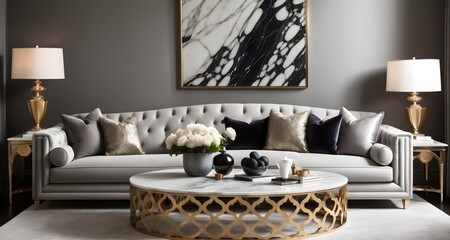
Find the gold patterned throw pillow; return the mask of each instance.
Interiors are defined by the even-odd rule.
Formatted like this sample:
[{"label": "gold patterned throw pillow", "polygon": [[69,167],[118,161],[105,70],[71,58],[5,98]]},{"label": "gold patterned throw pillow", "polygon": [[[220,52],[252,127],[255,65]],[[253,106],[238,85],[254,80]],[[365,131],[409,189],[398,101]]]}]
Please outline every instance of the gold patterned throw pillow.
[{"label": "gold patterned throw pillow", "polygon": [[293,115],[289,117],[284,116],[283,114],[273,108],[270,113],[267,137],[266,144],[264,148],[270,150],[281,150],[303,152],[309,152],[307,147],[306,138],[306,127],[310,111],[304,111]]},{"label": "gold patterned throw pillow", "polygon": [[142,148],[137,131],[136,122],[136,118],[133,116],[128,118],[121,122],[115,121],[104,117],[100,117],[99,122],[101,126],[103,131],[106,148],[106,155],[122,155],[143,154],[145,153]]}]

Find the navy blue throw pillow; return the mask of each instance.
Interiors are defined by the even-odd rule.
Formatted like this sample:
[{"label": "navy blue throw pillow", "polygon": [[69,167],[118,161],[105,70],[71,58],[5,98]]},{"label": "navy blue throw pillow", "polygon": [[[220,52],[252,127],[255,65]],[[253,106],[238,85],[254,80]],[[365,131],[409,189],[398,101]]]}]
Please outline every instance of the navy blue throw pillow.
[{"label": "navy blue throw pillow", "polygon": [[323,122],[320,118],[313,114],[310,114],[307,125],[307,130],[306,134],[307,144],[309,151],[313,153],[321,153],[338,154],[337,145],[342,117],[341,115],[331,118]]},{"label": "navy blue throw pillow", "polygon": [[265,145],[266,141],[269,117],[259,120],[252,121],[251,123],[248,123],[230,118],[225,116],[224,121],[225,127],[232,127],[236,132],[236,137],[235,141],[231,142],[227,147],[228,150],[247,149],[262,149]]}]

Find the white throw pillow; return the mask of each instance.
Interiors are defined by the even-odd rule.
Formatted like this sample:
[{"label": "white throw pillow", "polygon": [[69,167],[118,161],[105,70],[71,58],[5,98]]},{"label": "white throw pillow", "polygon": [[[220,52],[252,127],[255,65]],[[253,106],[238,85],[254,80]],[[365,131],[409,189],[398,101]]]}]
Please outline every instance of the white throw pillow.
[{"label": "white throw pillow", "polygon": [[387,146],[379,143],[375,143],[371,148],[370,151],[370,155],[371,159],[381,165],[388,165],[392,162],[393,158],[393,153],[390,147]]}]

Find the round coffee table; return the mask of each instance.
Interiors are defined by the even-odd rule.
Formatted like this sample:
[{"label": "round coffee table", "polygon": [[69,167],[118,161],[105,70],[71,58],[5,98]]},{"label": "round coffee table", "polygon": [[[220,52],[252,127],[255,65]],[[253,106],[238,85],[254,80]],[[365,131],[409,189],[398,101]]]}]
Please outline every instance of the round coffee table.
[{"label": "round coffee table", "polygon": [[[326,172],[312,171],[312,175],[321,177],[320,181],[298,184],[280,186],[267,182],[236,181],[233,174],[239,174],[244,173],[236,169],[222,180],[214,180],[214,171],[207,177],[188,177],[182,169],[172,169],[139,174],[130,178],[130,223],[136,230],[155,236],[173,239],[216,239],[225,238],[237,239],[256,238],[260,239],[279,238],[285,239],[310,237],[330,232],[343,226],[347,220],[347,178],[341,175]],[[277,174],[278,170],[268,170],[265,174]]]}]

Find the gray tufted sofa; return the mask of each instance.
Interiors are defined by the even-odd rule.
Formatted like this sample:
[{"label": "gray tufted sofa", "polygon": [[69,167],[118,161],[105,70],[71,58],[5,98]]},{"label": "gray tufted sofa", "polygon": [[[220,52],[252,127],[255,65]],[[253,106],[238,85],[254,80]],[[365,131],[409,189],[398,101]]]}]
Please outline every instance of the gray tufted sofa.
[{"label": "gray tufted sofa", "polygon": [[[329,118],[340,114],[338,110],[291,105],[269,104],[206,104],[137,112],[104,114],[104,116],[116,120],[122,120],[133,115],[137,118],[138,133],[146,155],[92,156],[77,159],[62,167],[52,167],[48,159],[49,151],[56,147],[67,144],[67,137],[60,124],[33,136],[33,198],[38,208],[40,200],[129,199],[129,178],[138,173],[163,169],[182,167],[182,156],[170,157],[167,153],[164,143],[165,137],[190,123],[200,123],[210,126],[214,126],[221,131],[225,129],[221,121],[225,116],[247,122],[267,117],[272,109],[276,109],[287,116],[303,111],[308,110],[323,119]],[[279,159],[285,156],[295,159],[296,164],[309,169],[333,172],[344,175],[349,179],[348,190],[348,199],[402,199],[405,208],[412,197],[412,151],[411,134],[387,125],[381,125],[378,142],[390,147],[393,152],[393,162],[387,166],[382,166],[365,157],[345,155],[335,155],[281,151],[257,150],[261,154],[267,156],[270,160],[270,166],[274,167]],[[235,164],[239,167],[240,160],[252,150],[231,150],[227,152],[235,158]],[[367,112],[351,112],[359,118],[375,114]],[[82,117],[87,114],[77,114]]]}]

